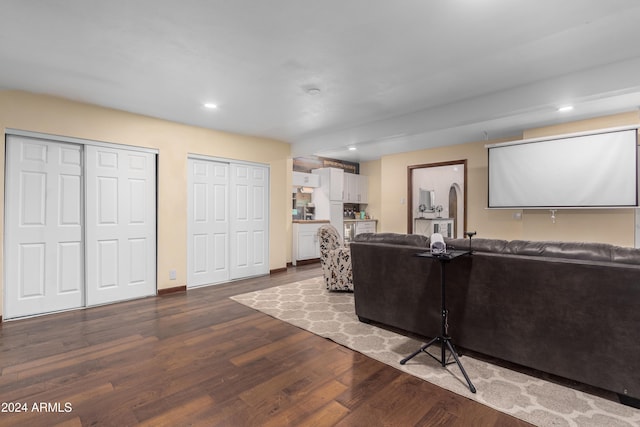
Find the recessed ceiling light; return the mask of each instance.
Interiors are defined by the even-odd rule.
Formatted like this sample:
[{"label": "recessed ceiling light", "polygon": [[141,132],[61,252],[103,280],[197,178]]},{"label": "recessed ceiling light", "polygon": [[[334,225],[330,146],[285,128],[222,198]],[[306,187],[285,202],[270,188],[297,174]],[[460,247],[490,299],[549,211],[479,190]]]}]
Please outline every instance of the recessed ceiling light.
[{"label": "recessed ceiling light", "polygon": [[355,151],[358,149],[355,147],[349,147],[348,150],[351,151]]},{"label": "recessed ceiling light", "polygon": [[216,109],[218,108],[217,104],[208,102],[209,103],[204,103],[203,106],[208,109]]},{"label": "recessed ceiling light", "polygon": [[556,110],[559,112],[566,112],[570,111],[574,109],[573,105],[568,105],[560,107]]},{"label": "recessed ceiling light", "polygon": [[321,92],[322,91],[318,88],[313,87],[308,89],[307,90],[307,94],[312,95],[312,96],[319,95]]}]

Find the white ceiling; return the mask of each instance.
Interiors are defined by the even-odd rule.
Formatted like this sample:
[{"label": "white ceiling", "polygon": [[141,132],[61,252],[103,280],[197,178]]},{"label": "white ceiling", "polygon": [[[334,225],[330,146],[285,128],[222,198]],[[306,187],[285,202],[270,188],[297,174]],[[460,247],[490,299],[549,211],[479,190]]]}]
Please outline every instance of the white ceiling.
[{"label": "white ceiling", "polygon": [[[293,156],[315,155],[362,162],[395,152],[516,135],[527,128],[637,109],[640,104],[640,2],[636,0],[120,0],[0,0],[0,87],[49,94],[198,126],[277,139],[291,143]],[[575,104],[573,112],[558,114],[557,106]],[[203,102],[215,102],[219,109],[203,109]],[[307,92],[311,88],[321,89],[315,96]]]}]

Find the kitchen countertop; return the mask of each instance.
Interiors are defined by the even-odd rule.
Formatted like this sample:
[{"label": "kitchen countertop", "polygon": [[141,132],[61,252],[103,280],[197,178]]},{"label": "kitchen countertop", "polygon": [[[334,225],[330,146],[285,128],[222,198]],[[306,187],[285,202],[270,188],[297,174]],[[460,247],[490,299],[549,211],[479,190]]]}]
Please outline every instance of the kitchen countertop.
[{"label": "kitchen countertop", "polygon": [[296,219],[292,220],[292,223],[328,223],[331,221],[327,220],[294,220]]},{"label": "kitchen countertop", "polygon": [[357,218],[357,219],[348,218],[344,218],[343,221],[344,222],[360,222],[373,221],[377,221],[377,219],[361,219]]}]

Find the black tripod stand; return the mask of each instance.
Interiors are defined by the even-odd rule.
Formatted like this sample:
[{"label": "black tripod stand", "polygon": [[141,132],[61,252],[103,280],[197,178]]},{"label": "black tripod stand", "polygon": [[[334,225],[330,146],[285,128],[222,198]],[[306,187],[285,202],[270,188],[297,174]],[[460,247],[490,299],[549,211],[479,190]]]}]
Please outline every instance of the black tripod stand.
[{"label": "black tripod stand", "polygon": [[[413,353],[400,361],[403,366],[408,361],[420,353],[423,352],[430,356],[440,363],[444,367],[455,362],[448,362],[446,356],[446,350],[448,349],[462,373],[472,393],[476,393],[476,389],[469,378],[459,359],[451,338],[448,334],[448,310],[446,309],[445,276],[445,264],[460,256],[470,254],[470,251],[454,251],[456,250],[441,254],[432,254],[427,252],[419,254],[417,256],[436,259],[440,261],[441,271],[441,334],[425,344]],[[440,360],[426,349],[435,343],[440,343],[441,351]]]}]

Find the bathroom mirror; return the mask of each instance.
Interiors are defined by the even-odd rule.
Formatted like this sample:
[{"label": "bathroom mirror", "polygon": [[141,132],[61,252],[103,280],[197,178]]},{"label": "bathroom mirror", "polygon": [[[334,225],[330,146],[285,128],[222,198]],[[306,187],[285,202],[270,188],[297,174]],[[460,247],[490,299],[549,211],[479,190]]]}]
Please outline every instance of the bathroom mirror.
[{"label": "bathroom mirror", "polygon": [[423,217],[425,212],[434,212],[435,204],[434,206],[435,196],[435,191],[426,189],[420,188],[419,192],[418,213]]}]

